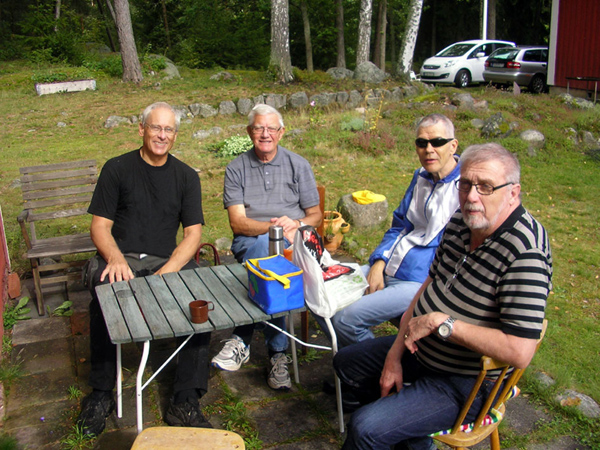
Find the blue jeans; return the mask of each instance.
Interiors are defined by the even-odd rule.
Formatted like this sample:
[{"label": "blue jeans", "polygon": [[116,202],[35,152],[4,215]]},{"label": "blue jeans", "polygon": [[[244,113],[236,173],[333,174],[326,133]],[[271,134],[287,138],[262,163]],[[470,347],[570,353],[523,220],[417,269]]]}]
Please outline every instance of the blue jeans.
[{"label": "blue jeans", "polygon": [[[374,335],[369,328],[400,316],[405,312],[423,283],[401,280],[384,274],[385,288],[363,297],[335,314],[332,318],[332,324],[336,332],[339,348],[369,339],[373,339]],[[328,330],[322,318],[315,316],[322,329]],[[367,264],[361,267],[366,278],[371,266]]]},{"label": "blue jeans", "polygon": [[[250,236],[236,235],[233,240],[231,249],[236,259],[240,263],[249,259],[259,258],[269,256],[269,245],[268,234],[256,236]],[[264,333],[266,345],[271,353],[276,353],[285,352],[288,347],[288,339],[286,335],[269,326],[265,326]],[[250,344],[255,327],[255,323],[234,328],[233,333],[243,339],[246,345]],[[271,323],[282,329],[286,329],[286,321],[284,316],[269,320]],[[287,248],[290,244],[288,240],[284,238],[284,247]]]},{"label": "blue jeans", "polygon": [[[431,450],[433,440],[427,436],[435,432],[452,428],[455,420],[476,381],[475,377],[463,376],[433,371],[422,365],[412,353],[405,351],[402,361],[404,383],[411,383],[384,398],[380,398],[379,381],[387,354],[397,336],[387,336],[361,342],[344,348],[337,353],[334,359],[334,367],[342,382],[351,387],[363,406],[352,415],[343,449],[386,449],[401,442],[408,443],[413,450]],[[466,419],[467,423],[474,420],[492,386],[492,382],[485,381]]]}]

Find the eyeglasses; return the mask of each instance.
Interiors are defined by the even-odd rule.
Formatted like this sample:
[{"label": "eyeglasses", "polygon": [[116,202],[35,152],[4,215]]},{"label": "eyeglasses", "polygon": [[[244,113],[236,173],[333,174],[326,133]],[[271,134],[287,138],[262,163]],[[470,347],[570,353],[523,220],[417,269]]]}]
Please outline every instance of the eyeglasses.
[{"label": "eyeglasses", "polygon": [[255,126],[251,126],[250,129],[252,133],[253,134],[258,135],[262,135],[265,130],[267,131],[269,135],[273,135],[280,131],[282,127],[277,127],[279,128],[273,127]]},{"label": "eyeglasses", "polygon": [[157,135],[164,131],[164,133],[168,136],[172,137],[177,131],[177,130],[170,127],[163,127],[156,125],[149,124],[145,124],[145,126],[149,128],[152,134]]},{"label": "eyeglasses", "polygon": [[469,254],[465,254],[463,258],[462,258],[456,263],[455,270],[452,277],[448,279],[445,285],[445,292],[449,292],[451,289],[454,282],[457,277],[462,266],[466,261]]},{"label": "eyeglasses", "polygon": [[473,186],[475,187],[477,192],[481,195],[487,196],[493,194],[496,190],[515,183],[509,182],[495,187],[489,184],[485,183],[478,184],[474,184],[466,180],[460,179],[455,181],[455,185],[458,190],[466,193],[470,192]]},{"label": "eyeglasses", "polygon": [[445,145],[451,141],[455,139],[456,138],[443,138],[437,137],[439,138],[427,139],[421,138],[417,138],[415,141],[416,146],[420,148],[427,148],[428,144],[431,144],[433,148],[438,148]]}]

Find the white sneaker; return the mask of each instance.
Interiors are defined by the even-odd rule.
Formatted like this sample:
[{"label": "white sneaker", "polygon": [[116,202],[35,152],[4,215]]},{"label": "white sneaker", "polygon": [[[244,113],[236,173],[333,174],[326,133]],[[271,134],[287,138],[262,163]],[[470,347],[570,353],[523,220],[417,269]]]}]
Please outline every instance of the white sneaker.
[{"label": "white sneaker", "polygon": [[285,389],[291,389],[291,381],[287,365],[292,362],[291,358],[283,353],[276,353],[270,360],[272,367],[267,380],[269,387],[276,390]]},{"label": "white sneaker", "polygon": [[246,346],[242,339],[236,335],[232,335],[230,339],[224,340],[225,344],[223,348],[216,356],[212,358],[211,363],[214,366],[227,371],[237,371],[244,363],[248,362],[250,355],[250,350],[248,346]]}]

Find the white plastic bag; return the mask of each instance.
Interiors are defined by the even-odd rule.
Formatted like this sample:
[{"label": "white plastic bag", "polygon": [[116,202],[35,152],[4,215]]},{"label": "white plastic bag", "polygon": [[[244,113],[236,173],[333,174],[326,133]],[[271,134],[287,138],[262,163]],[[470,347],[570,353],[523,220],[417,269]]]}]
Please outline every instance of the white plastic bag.
[{"label": "white plastic bag", "polygon": [[[324,318],[330,318],[338,311],[361,298],[368,284],[359,265],[355,263],[346,263],[340,264],[355,269],[352,273],[340,275],[336,278],[324,281],[322,266],[329,267],[340,263],[332,258],[328,251],[322,247],[322,242],[311,242],[320,247],[317,252],[309,250],[306,244],[306,240],[318,235],[313,227],[305,226],[298,229],[294,240],[293,255],[293,263],[304,271],[303,277],[305,302],[312,312]],[[320,264],[318,258],[322,249]]]}]

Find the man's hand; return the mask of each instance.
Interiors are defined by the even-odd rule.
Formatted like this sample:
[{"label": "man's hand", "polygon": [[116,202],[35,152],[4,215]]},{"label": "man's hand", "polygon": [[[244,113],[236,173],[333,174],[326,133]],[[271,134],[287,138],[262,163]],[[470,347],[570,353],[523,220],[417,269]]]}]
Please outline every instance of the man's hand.
[{"label": "man's hand", "polygon": [[424,337],[436,332],[439,326],[449,315],[439,312],[435,312],[424,315],[411,318],[404,335],[404,345],[413,355],[418,349],[416,342]]},{"label": "man's hand", "polygon": [[298,220],[291,219],[287,216],[283,216],[278,218],[272,218],[270,221],[272,225],[281,226],[283,229],[283,235],[289,242],[293,244],[295,236],[296,230],[299,228],[300,224]]},{"label": "man's hand", "polygon": [[381,398],[385,397],[391,393],[400,391],[403,386],[403,374],[401,362],[401,353],[398,348],[398,341],[395,341],[386,358],[380,379]]},{"label": "man's hand", "polygon": [[382,260],[377,260],[371,267],[367,276],[367,280],[369,284],[368,288],[366,290],[365,294],[371,294],[377,291],[381,290],[385,288],[384,271],[386,263]]},{"label": "man's hand", "polygon": [[134,278],[134,275],[126,261],[124,257],[121,254],[121,258],[117,258],[113,261],[109,261],[106,267],[102,273],[100,277],[100,281],[103,282],[108,274],[109,283],[117,281],[127,281]]}]

